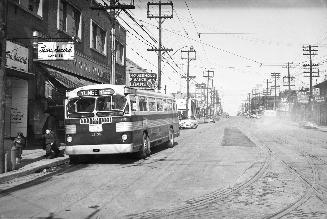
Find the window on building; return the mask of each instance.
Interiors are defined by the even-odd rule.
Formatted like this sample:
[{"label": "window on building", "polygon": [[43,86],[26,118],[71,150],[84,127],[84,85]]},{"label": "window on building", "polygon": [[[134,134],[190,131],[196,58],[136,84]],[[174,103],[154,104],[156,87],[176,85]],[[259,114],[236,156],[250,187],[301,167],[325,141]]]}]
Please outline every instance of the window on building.
[{"label": "window on building", "polygon": [[58,21],[58,29],[64,31],[69,35],[73,37],[77,37],[81,40],[81,12],[74,7],[63,0],[59,0]]},{"label": "window on building", "polygon": [[124,61],[125,61],[124,58],[124,44],[123,46],[120,42],[116,41],[116,63],[121,64],[119,65],[123,65],[125,64]]},{"label": "window on building", "polygon": [[139,107],[140,111],[147,111],[147,101],[146,97],[139,97]]},{"label": "window on building", "polygon": [[105,31],[98,25],[93,21],[91,19],[91,28],[90,32],[91,36],[90,38],[91,42],[90,43],[90,47],[105,55],[107,54],[107,42],[106,31]]},{"label": "window on building", "polygon": [[16,3],[19,3],[22,7],[28,11],[41,17],[43,17],[43,1],[45,0],[16,0]]}]

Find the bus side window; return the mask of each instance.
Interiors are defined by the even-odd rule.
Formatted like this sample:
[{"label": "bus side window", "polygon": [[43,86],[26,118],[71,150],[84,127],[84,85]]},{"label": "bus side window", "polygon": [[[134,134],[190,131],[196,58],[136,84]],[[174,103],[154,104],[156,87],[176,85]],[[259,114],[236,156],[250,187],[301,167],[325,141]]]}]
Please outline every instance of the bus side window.
[{"label": "bus side window", "polygon": [[133,111],[137,111],[137,106],[136,97],[134,96],[130,96],[131,110]]},{"label": "bus side window", "polygon": [[168,99],[167,102],[167,111],[171,111],[173,107],[173,105],[172,100]]},{"label": "bus side window", "polygon": [[124,110],[124,114],[130,114],[130,110],[129,103],[127,102]]},{"label": "bus side window", "polygon": [[147,111],[147,101],[146,97],[144,97],[140,96],[139,99],[139,107],[140,111]]},{"label": "bus side window", "polygon": [[163,100],[161,99],[156,99],[157,105],[157,111],[163,111]]},{"label": "bus side window", "polygon": [[151,111],[157,111],[156,101],[155,98],[151,98],[153,97],[149,98],[148,97],[149,109]]},{"label": "bus side window", "polygon": [[168,106],[167,101],[168,100],[164,99],[163,104],[164,111],[168,111]]}]

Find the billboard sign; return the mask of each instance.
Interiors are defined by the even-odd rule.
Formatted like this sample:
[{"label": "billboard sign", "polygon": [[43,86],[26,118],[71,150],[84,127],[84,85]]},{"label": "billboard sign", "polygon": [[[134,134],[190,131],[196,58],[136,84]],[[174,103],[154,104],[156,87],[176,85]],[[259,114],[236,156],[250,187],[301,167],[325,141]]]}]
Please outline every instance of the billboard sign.
[{"label": "billboard sign", "polygon": [[72,42],[39,42],[38,45],[38,60],[74,60],[75,51],[74,48],[74,43]]},{"label": "billboard sign", "polygon": [[138,88],[143,89],[155,89],[157,86],[157,81],[156,83],[157,75],[156,73],[130,73],[130,87]]}]

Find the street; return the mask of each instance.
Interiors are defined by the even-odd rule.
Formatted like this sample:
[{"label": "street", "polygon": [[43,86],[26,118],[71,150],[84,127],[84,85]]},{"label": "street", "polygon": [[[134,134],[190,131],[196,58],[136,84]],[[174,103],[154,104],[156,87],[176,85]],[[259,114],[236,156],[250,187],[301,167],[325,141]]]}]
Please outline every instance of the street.
[{"label": "street", "polygon": [[295,124],[263,119],[248,119],[240,117],[232,117],[228,119],[222,119],[215,123],[200,124],[198,128],[182,130],[173,149],[163,146],[153,149],[151,157],[144,160],[137,160],[127,155],[112,155],[89,159],[86,163],[64,166],[58,171],[44,177],[37,178],[20,186],[7,189],[1,186],[0,210],[0,218],[164,218],[325,218],[327,214],[327,165],[326,150],[327,136],[324,132],[313,129],[303,129]]}]

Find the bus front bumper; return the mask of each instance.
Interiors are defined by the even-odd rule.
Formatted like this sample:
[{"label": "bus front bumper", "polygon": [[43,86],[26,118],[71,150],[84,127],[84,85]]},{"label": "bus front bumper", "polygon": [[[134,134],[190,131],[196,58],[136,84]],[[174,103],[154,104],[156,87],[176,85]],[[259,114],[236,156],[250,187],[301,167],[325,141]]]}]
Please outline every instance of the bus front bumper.
[{"label": "bus front bumper", "polygon": [[133,144],[102,144],[100,145],[82,145],[66,146],[65,149],[65,153],[68,155],[91,154],[111,154],[126,153],[130,153],[135,152],[137,148],[134,147]]}]

